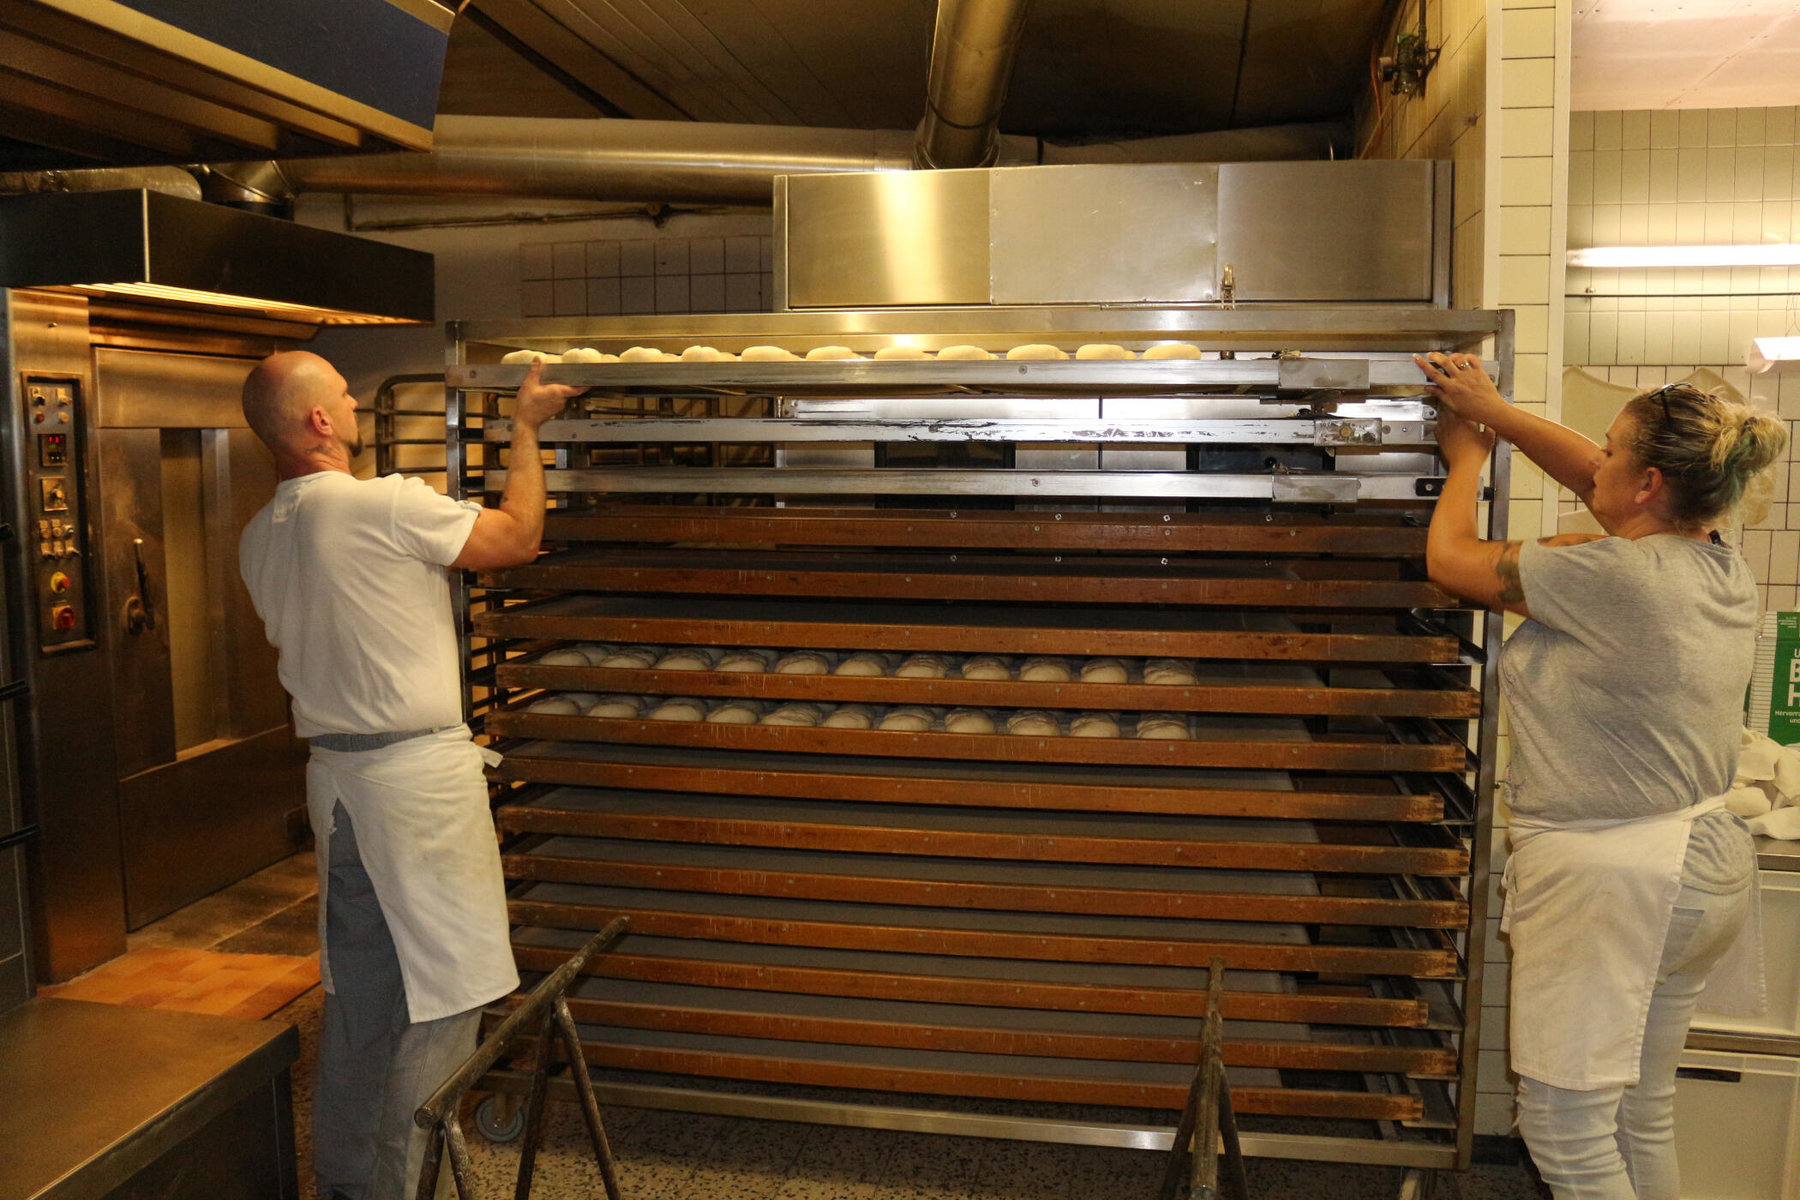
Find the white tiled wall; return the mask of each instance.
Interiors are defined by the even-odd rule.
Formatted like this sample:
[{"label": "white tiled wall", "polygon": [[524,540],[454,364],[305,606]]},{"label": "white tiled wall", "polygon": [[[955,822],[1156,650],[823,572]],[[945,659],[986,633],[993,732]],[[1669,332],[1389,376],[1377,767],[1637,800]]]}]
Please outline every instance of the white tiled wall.
[{"label": "white tiled wall", "polygon": [[743,235],[715,237],[526,242],[519,247],[521,316],[591,316],[768,311],[773,305],[772,237]]}]

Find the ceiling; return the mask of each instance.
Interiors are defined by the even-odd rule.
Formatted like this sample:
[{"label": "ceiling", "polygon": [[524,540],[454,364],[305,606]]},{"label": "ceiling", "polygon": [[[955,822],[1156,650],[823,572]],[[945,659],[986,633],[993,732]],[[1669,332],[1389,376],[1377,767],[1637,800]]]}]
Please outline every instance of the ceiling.
[{"label": "ceiling", "polygon": [[[639,118],[909,130],[923,117],[936,0],[474,0],[453,29],[439,109],[443,113],[495,115],[615,115]],[[1171,134],[1347,118],[1368,78],[1368,51],[1393,0],[1035,0],[1030,9],[1000,129],[1007,133],[1074,139]],[[530,84],[531,97],[496,79],[518,79],[519,58],[528,58],[566,86],[559,99]]]},{"label": "ceiling", "polygon": [[1800,104],[1800,7],[1791,0],[1575,0],[1570,105],[1577,110],[1764,107]]}]

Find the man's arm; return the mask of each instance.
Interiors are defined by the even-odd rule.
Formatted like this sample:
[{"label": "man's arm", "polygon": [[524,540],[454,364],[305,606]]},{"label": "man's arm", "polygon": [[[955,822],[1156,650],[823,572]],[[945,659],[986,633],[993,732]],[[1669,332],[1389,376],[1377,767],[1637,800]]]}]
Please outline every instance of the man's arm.
[{"label": "man's arm", "polygon": [[560,412],[567,400],[584,389],[542,383],[542,359],[535,360],[516,396],[506,483],[498,507],[481,509],[460,554],[450,565],[458,568],[479,569],[520,565],[534,560],[540,548],[545,516],[546,492],[538,432],[542,423]]}]

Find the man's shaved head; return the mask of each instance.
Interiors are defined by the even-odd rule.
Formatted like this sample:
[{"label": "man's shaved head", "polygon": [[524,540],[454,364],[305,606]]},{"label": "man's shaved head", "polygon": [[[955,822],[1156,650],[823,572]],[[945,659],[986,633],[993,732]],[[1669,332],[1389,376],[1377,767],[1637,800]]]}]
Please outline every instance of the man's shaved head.
[{"label": "man's shaved head", "polygon": [[322,357],[305,351],[290,351],[272,354],[261,361],[246,378],[242,393],[242,405],[245,417],[252,430],[272,449],[283,449],[305,435],[307,415],[313,407],[333,399],[342,386],[341,377]]}]

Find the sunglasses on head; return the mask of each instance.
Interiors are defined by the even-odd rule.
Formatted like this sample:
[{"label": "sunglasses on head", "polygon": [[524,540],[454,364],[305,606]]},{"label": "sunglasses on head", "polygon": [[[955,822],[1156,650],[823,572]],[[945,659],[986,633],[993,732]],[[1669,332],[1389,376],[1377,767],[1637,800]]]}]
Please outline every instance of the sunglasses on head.
[{"label": "sunglasses on head", "polygon": [[1678,383],[1666,385],[1646,394],[1645,398],[1659,401],[1663,409],[1666,422],[1672,423],[1672,414],[1669,404],[1669,394],[1685,388],[1687,385]]}]

